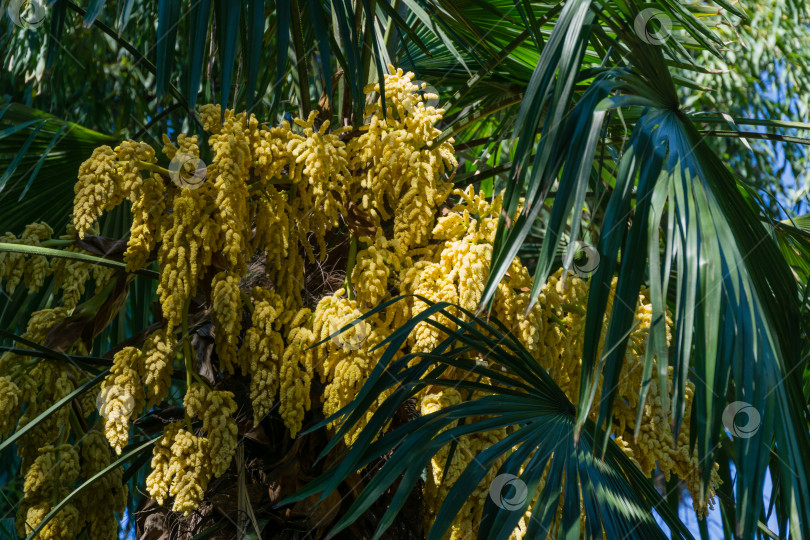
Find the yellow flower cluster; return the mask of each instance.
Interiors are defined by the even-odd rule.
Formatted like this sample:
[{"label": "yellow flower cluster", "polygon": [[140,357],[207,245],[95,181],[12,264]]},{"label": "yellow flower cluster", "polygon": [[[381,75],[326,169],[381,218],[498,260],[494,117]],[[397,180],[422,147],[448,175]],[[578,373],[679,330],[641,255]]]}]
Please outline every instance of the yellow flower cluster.
[{"label": "yellow flower cluster", "polygon": [[[355,300],[350,300],[344,296],[344,290],[339,290],[336,294],[322,298],[315,311],[312,324],[315,341],[327,340],[321,346],[315,349],[314,359],[321,382],[325,384],[322,409],[325,416],[332,415],[353,400],[372,371],[384,349],[371,350],[390,334],[389,330],[377,316],[360,321],[346,331],[329,338],[362,315]],[[351,444],[377,408],[371,407],[364,417],[345,437],[346,443]],[[380,395],[377,402],[383,401],[387,395]]]},{"label": "yellow flower cluster", "polygon": [[152,462],[152,471],[146,480],[147,491],[161,505],[169,496],[174,497],[172,510],[187,515],[197,508],[203,497],[211,476],[210,443],[207,438],[196,436],[182,426],[182,422],[176,422],[167,426],[155,446]]},{"label": "yellow flower cluster", "polygon": [[[26,472],[24,487],[25,495],[18,510],[18,532],[22,536],[30,534],[33,530],[53,508],[54,502],[67,495],[67,489],[78,477],[80,470],[78,455],[75,448],[68,443],[57,446],[47,445],[40,448],[37,456]],[[76,538],[83,522],[75,505],[67,504],[47,524],[39,534],[39,538],[52,539]]]},{"label": "yellow flower cluster", "polygon": [[98,400],[98,410],[104,422],[104,432],[110,444],[119,455],[128,442],[130,420],[139,415],[145,404],[152,406],[162,401],[168,393],[176,343],[174,334],[165,329],[156,331],[147,337],[142,349],[127,346],[115,354],[110,372],[102,383]]},{"label": "yellow flower cluster", "polygon": [[158,174],[153,173],[143,178],[139,191],[133,192],[134,200],[131,207],[133,218],[130,234],[124,258],[128,271],[134,271],[145,266],[150,255],[156,245],[160,217],[164,212],[168,204],[164,183]]},{"label": "yellow flower cluster", "polygon": [[128,442],[130,417],[142,409],[145,401],[145,393],[141,383],[142,373],[141,351],[134,347],[127,347],[115,354],[112,367],[108,376],[103,381],[99,398],[100,404],[99,410],[100,414],[105,421],[105,434],[111,445],[119,456]]},{"label": "yellow flower cluster", "polygon": [[[319,129],[315,129],[316,112],[312,111],[306,121],[296,118],[295,123],[303,129],[303,135],[290,132],[287,150],[292,159],[290,166],[290,179],[299,184],[308,182],[308,189],[298,191],[298,195],[305,197],[298,203],[310,208],[319,208],[320,212],[305,211],[296,217],[303,231],[312,231],[318,244],[321,254],[325,254],[326,248],[325,237],[327,230],[337,226],[339,212],[346,212],[344,207],[348,193],[350,177],[348,172],[347,149],[338,136],[350,128],[341,128],[331,133],[326,133],[331,123],[325,120]],[[314,254],[308,242],[302,242],[310,260],[314,260]]]},{"label": "yellow flower cluster", "polygon": [[[74,505],[68,504],[63,507],[58,514],[51,519],[39,533],[37,537],[43,540],[60,540],[70,538],[76,538],[81,528],[82,522],[78,510]],[[32,532],[37,525],[39,525],[52,509],[52,505],[44,500],[27,508],[26,514],[24,520],[24,528],[18,528],[18,533],[21,537],[26,536]]]},{"label": "yellow flower cluster", "polygon": [[380,233],[373,242],[367,237],[362,237],[358,239],[369,247],[357,253],[356,263],[351,276],[351,281],[354,285],[357,300],[363,305],[370,307],[377,305],[388,293],[388,284],[392,271],[400,272],[400,259],[397,253],[397,242],[388,240]]},{"label": "yellow flower cluster", "polygon": [[[0,374],[18,389],[21,400],[19,407],[25,402],[25,411],[19,419],[19,427],[24,426],[74,389],[74,381],[80,375],[74,366],[57,366],[53,360],[30,359],[22,354],[7,352],[0,356]],[[41,448],[57,443],[61,431],[67,419],[67,408],[61,408],[57,412],[23,436],[18,444],[18,453],[22,459],[22,470],[26,471],[33,462]],[[61,308],[43,310],[34,313],[29,320],[23,338],[38,344],[43,342],[52,327],[63,320],[67,315],[66,310]],[[13,430],[14,418],[8,425]],[[10,400],[4,403],[11,404]]]},{"label": "yellow flower cluster", "polygon": [[80,238],[84,238],[86,233],[104,212],[110,210],[123,201],[125,195],[122,191],[122,179],[116,168],[116,153],[108,146],[103,146],[95,149],[91,157],[80,165],[78,176],[78,181],[74,187],[74,222]]},{"label": "yellow flower cluster", "polygon": [[141,352],[143,365],[142,370],[143,384],[146,389],[148,408],[157,405],[168,395],[173,369],[172,363],[175,355],[174,350],[177,345],[174,333],[165,329],[156,331],[147,337]]},{"label": "yellow flower cluster", "polygon": [[[476,309],[488,276],[488,269],[492,251],[491,245],[501,205],[501,196],[496,197],[490,205],[482,194],[474,194],[471,187],[467,191],[455,190],[454,194],[470,204],[461,203],[453,209],[458,211],[439,218],[432,231],[433,238],[438,242],[405,258],[400,287],[402,291],[424,297],[433,302],[448,302],[472,311]],[[425,322],[418,324],[411,338],[412,351],[428,352],[438,345],[442,336],[434,326]],[[405,313],[404,318],[417,315],[429,307],[420,299],[409,299],[407,305],[410,311]],[[453,324],[447,317],[439,316],[433,318],[452,329]],[[474,210],[479,216],[478,220],[471,218],[468,206],[477,206]]]},{"label": "yellow flower cluster", "polygon": [[[52,265],[56,290],[62,289],[62,305],[67,308],[71,309],[77,306],[81,297],[85,292],[86,283],[90,279],[92,265],[83,261],[61,258],[53,261]],[[74,246],[69,246],[65,251],[75,253],[80,253],[84,250]]]},{"label": "yellow flower cluster", "polygon": [[164,318],[167,320],[167,328],[172,329],[182,321],[184,308],[191,297],[195,294],[199,278],[210,263],[212,250],[210,243],[215,240],[214,229],[202,225],[208,222],[205,212],[207,185],[199,190],[185,189],[174,198],[172,212],[162,226],[166,232],[160,235],[164,238],[158,253],[158,262],[161,268],[158,290]]},{"label": "yellow flower cluster", "polygon": [[219,477],[226,471],[230,463],[237,444],[237,426],[232,414],[238,409],[231,392],[210,390],[202,384],[194,383],[188,388],[184,401],[186,412],[189,417],[197,416],[203,420],[202,430],[206,433],[208,441],[207,448],[210,453],[209,457],[214,477]]},{"label": "yellow flower cluster", "polygon": [[[220,237],[221,251],[226,260],[229,270],[239,275],[244,274],[246,262],[245,258],[248,248],[249,228],[245,226],[248,222],[248,186],[246,180],[249,176],[251,161],[250,145],[246,139],[249,127],[242,116],[227,115],[220,129],[212,132],[209,141],[215,153],[214,161],[215,175],[213,187],[216,192],[214,203],[217,207],[219,216],[218,225],[224,237]],[[251,118],[250,122],[256,125],[255,119]]]},{"label": "yellow flower cluster", "polygon": [[[88,524],[87,530],[89,538],[110,540],[117,538],[119,521],[114,514],[124,512],[127,501],[127,484],[122,484],[123,468],[118,467],[93,483],[84,491],[80,495],[77,505]],[[109,445],[103,433],[97,430],[91,430],[86,433],[82,439],[81,458],[82,456],[81,476],[86,479],[90,478],[107,467],[111,462],[111,454]],[[104,500],[104,505],[98,502]]]},{"label": "yellow flower cluster", "polygon": [[[5,279],[5,288],[10,295],[24,278],[24,284],[29,293],[34,293],[43,285],[46,277],[50,274],[52,270],[48,261],[43,255],[26,255],[22,253],[8,252],[0,252],[0,283]],[[28,224],[19,239],[11,233],[0,236],[0,242],[32,246],[40,246],[42,242],[50,239],[53,232],[51,228],[43,222]]]},{"label": "yellow flower cluster", "polygon": [[[305,326],[296,326],[294,324],[287,337],[288,344],[283,353],[279,377],[281,381],[279,394],[280,400],[280,415],[293,438],[300,432],[305,414],[311,408],[310,387],[313,375],[313,354],[310,348],[315,342],[313,331]],[[308,309],[302,309],[292,322],[301,324],[303,318],[308,318],[310,314]]]},{"label": "yellow flower cluster", "polygon": [[[442,175],[456,167],[451,138],[438,145],[437,139],[442,133],[435,125],[442,117],[444,110],[426,105],[420,87],[413,83],[414,74],[390,67],[391,74],[385,77],[386,111],[382,110],[382,100],[378,99],[365,108],[366,124],[361,128],[362,134],[349,142],[350,167],[360,178],[357,197],[363,210],[369,214],[377,226],[394,215],[394,240],[401,256],[409,249],[426,243],[433,225],[436,209],[446,200],[452,185],[442,180]],[[379,92],[380,87],[378,83],[365,88],[366,93]]]},{"label": "yellow flower cluster", "polygon": [[[21,537],[30,534],[52,510],[57,502],[68,494],[79,478],[86,480],[110,463],[110,447],[100,431],[72,433],[70,418],[74,415],[70,405],[65,405],[18,439],[18,454],[21,458],[21,471],[24,476],[23,497],[17,511],[17,529]],[[21,428],[67,395],[89,378],[78,367],[49,359],[31,358],[15,352],[5,352],[0,359],[0,436],[10,433],[18,422]],[[122,485],[122,472],[119,468],[95,484],[76,501],[63,507],[40,531],[38,538],[57,539],[75,538],[83,528],[91,533],[91,537],[106,540],[117,538],[118,521],[114,512],[122,512],[126,502],[126,487]],[[29,320],[22,338],[41,345],[53,328],[67,317],[69,311],[63,307],[34,312]],[[84,344],[77,342],[67,352],[75,354],[87,354]],[[96,396],[86,393],[81,397],[95,402]],[[96,504],[99,499],[110,501],[107,505]],[[87,407],[80,399],[82,411]],[[74,442],[69,443],[72,434]],[[80,467],[79,452],[82,456]]]},{"label": "yellow flower cluster", "polygon": [[216,332],[215,337],[217,350],[222,368],[232,374],[237,360],[238,343],[241,330],[242,308],[241,294],[239,287],[239,279],[233,274],[228,274],[221,272],[214,276],[212,283],[212,320],[216,326]]},{"label": "yellow flower cluster", "polygon": [[[280,411],[294,434],[309,407],[309,389],[314,370],[308,349],[313,333],[299,326],[303,318],[302,279],[306,258],[313,262],[317,257],[311,245],[318,245],[321,259],[325,256],[327,231],[338,226],[355,181],[348,168],[347,147],[339,137],[349,129],[330,130],[328,121],[316,126],[317,116],[276,127],[261,126],[255,117],[205,105],[200,114],[214,155],[205,170],[205,181],[197,185],[185,184],[157,165],[155,154],[144,144],[128,141],[116,148],[102,147],[81,167],[74,206],[74,227],[82,238],[103,213],[129,198],[134,216],[125,258],[129,272],[138,270],[156,257],[160,276],[158,291],[164,323],[163,328],[148,337],[142,349],[127,348],[116,355],[114,366],[101,388],[106,435],[118,453],[128,440],[129,420],[140,412],[146,399],[151,407],[167,396],[178,327],[186,322],[190,302],[200,289],[208,291],[219,369],[233,374],[237,367],[251,378],[251,397],[257,422],[270,411],[278,391],[281,397]],[[236,404],[213,391],[208,405],[198,410],[188,406],[187,415],[202,414],[205,439],[185,430],[174,430],[155,449],[155,471],[149,483],[159,499],[175,496],[175,509],[190,510],[203,494],[163,485],[163,481],[185,486],[185,476],[202,474],[195,464],[210,463],[217,475],[225,471],[235,450],[236,424],[230,419]],[[246,276],[248,260],[263,254],[272,288],[257,287],[251,292],[239,288]],[[200,158],[197,138],[180,134],[175,144],[165,136],[163,152],[169,159]],[[252,326],[243,330],[243,308],[252,311]],[[194,365],[188,348],[183,356],[188,370]],[[64,263],[61,276],[76,268]]]},{"label": "yellow flower cluster", "polygon": [[18,387],[9,376],[4,376],[0,378],[0,437],[5,436],[13,430],[22,409],[22,393],[19,387]]},{"label": "yellow flower cluster", "polygon": [[[430,244],[422,248],[411,250],[404,261],[398,286],[401,292],[413,293],[434,302],[450,302],[473,312],[477,307],[487,279],[493,239],[501,209],[502,194],[490,200],[469,188],[452,192],[459,202],[447,213],[433,221]],[[423,492],[426,508],[425,519],[428,526],[432,523],[445,497],[465,468],[481,452],[506,436],[507,430],[499,430],[462,436],[457,439],[452,459],[447,463],[451,445],[444,446],[432,459]],[[537,307],[527,315],[528,297],[526,286],[532,284],[527,271],[516,259],[502,283],[492,308],[506,324],[521,322],[537,313]],[[447,537],[454,539],[475,537],[491,482],[502,458],[488,472],[454,520]],[[417,397],[420,414],[428,414],[472,398],[452,388],[428,388]],[[445,336],[429,323],[420,323],[409,338],[410,350],[426,352],[436,347]],[[407,319],[424,311],[429,306],[420,299],[409,299],[401,318]],[[453,324],[446,316],[434,315],[433,319],[451,328]],[[463,373],[451,369],[447,377],[465,377]],[[525,295],[524,303],[514,301],[518,295]],[[527,335],[532,324],[527,321],[525,325]],[[450,308],[457,316],[461,313]]]},{"label": "yellow flower cluster", "polygon": [[279,372],[284,349],[284,341],[279,329],[279,318],[283,311],[283,301],[279,295],[261,287],[254,287],[252,293],[253,310],[252,317],[252,327],[246,331],[243,345],[239,351],[240,358],[239,363],[243,371],[247,370],[251,378],[250,393],[253,408],[255,425],[270,411],[279,387]]},{"label": "yellow flower cluster", "polygon": [[[345,215],[347,201],[351,201],[369,216],[377,230],[375,238],[363,237],[357,239],[364,247],[358,252],[349,277],[351,298],[342,290],[321,299],[314,311],[304,310],[280,319],[289,326],[280,368],[280,413],[294,436],[300,430],[304,415],[310,407],[310,381],[316,369],[324,386],[321,407],[324,415],[331,415],[350,402],[359,390],[382,354],[382,350],[372,351],[389,333],[394,322],[409,317],[399,306],[357,324],[345,332],[333,337],[343,327],[386,298],[392,288],[402,290],[399,281],[409,251],[427,243],[437,207],[447,198],[451,186],[440,177],[457,165],[452,152],[452,139],[437,145],[436,140],[441,133],[435,126],[444,111],[426,106],[417,86],[411,82],[414,74],[392,69],[385,79],[386,112],[379,98],[366,108],[368,123],[360,128],[360,135],[351,139],[344,145],[338,137],[345,129],[327,134],[328,123],[324,122],[316,131],[314,112],[306,121],[296,120],[308,141],[293,135],[286,149],[294,152],[295,159],[289,175],[293,185],[300,184],[301,174],[318,188],[312,192],[316,199],[306,199],[291,190],[287,199],[268,189],[267,203],[275,203],[275,212],[265,209],[257,215],[257,223],[279,223],[288,228],[291,216],[301,230],[312,230],[323,254],[324,227],[337,225],[338,213]],[[267,269],[278,290],[286,291],[292,278],[300,289],[302,267],[285,244],[267,252]],[[350,444],[375,411],[373,406],[345,438]],[[303,212],[283,204],[291,200],[310,200]],[[391,236],[383,233],[383,222],[393,219]],[[310,210],[313,206],[324,210],[320,216]],[[285,301],[284,307],[290,315],[292,302]],[[366,89],[368,93],[380,90],[377,84]],[[308,242],[303,247],[313,259]],[[274,232],[258,233],[269,239]],[[386,398],[379,395],[378,403]],[[277,216],[292,211],[284,217]]]},{"label": "yellow flower cluster", "polygon": [[[114,273],[112,268],[97,266],[78,260],[59,258],[49,262],[46,256],[3,251],[0,255],[0,286],[5,281],[4,289],[9,294],[13,294],[22,281],[28,294],[36,293],[45,283],[46,278],[53,273],[55,281],[54,292],[62,291],[61,305],[69,310],[75,308],[85,291],[86,282],[91,278],[91,272],[97,288],[103,287]],[[78,237],[71,226],[67,234],[52,240],[53,231],[46,223],[40,222],[27,225],[19,238],[10,232],[0,236],[0,243],[14,244],[38,247],[49,247],[73,241]],[[64,250],[68,252],[89,254],[88,252],[71,244]]]}]

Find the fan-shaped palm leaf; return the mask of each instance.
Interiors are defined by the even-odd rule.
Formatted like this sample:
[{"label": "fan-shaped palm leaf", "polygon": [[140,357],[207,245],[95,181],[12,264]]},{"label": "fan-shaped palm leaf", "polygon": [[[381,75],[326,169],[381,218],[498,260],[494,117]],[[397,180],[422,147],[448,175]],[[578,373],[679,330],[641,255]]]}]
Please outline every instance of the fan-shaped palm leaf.
[{"label": "fan-shaped palm leaf", "polygon": [[[427,538],[442,538],[457,514],[499,458],[502,462],[497,474],[521,487],[505,506],[497,496],[486,501],[478,538],[507,539],[536,497],[525,531],[526,538],[545,537],[558,533],[561,537],[665,538],[650,512],[658,510],[677,538],[691,537],[644,475],[611,441],[603,460],[594,456],[598,442],[588,430],[578,439],[576,432],[576,410],[559,387],[523,347],[495,320],[493,325],[466,313],[473,321],[468,323],[452,314],[447,303],[436,303],[432,305],[380,344],[386,350],[355,401],[314,428],[343,417],[345,421],[321,456],[325,455],[365,413],[381,393],[394,389],[337,465],[285,502],[292,502],[322,492],[321,501],[349,475],[386,455],[386,461],[332,531],[336,532],[351,524],[381,495],[391,488],[396,492],[374,538],[383,534],[437,451],[463,436],[508,427],[509,435],[472,459],[450,489]],[[428,387],[449,387],[470,393],[481,392],[478,397],[421,417],[383,434],[392,412],[417,393]],[[431,354],[408,354],[393,360],[409,334],[422,320],[442,330],[450,336]],[[429,317],[439,312],[460,328],[456,332]],[[450,367],[468,378],[442,377]],[[584,530],[579,521],[584,514]],[[554,520],[561,506],[561,517]]]}]

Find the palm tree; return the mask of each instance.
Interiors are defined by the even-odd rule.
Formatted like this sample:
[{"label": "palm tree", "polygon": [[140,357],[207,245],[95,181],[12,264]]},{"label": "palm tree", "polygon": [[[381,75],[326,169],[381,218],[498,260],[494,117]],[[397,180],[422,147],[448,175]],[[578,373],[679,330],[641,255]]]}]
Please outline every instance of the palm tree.
[{"label": "palm tree", "polygon": [[[58,0],[46,9],[45,18],[7,17],[1,41],[8,75],[0,83],[8,102],[0,106],[0,205],[5,229],[15,231],[41,218],[46,202],[54,230],[67,223],[77,167],[97,146],[132,137],[161,145],[158,133],[201,132],[196,106],[204,101],[255,112],[272,123],[314,110],[337,126],[363,123],[363,86],[382,79],[389,63],[410,70],[436,90],[446,114],[441,127],[463,159],[452,180],[459,187],[474,185],[489,194],[505,189],[504,209],[478,314],[438,301],[384,341],[385,353],[355,400],[332,418],[309,418],[309,433],[290,446],[277,419],[267,419],[260,434],[242,426],[246,451],[240,462],[263,461],[252,479],[238,474],[238,487],[211,485],[213,507],[257,532],[271,522],[362,534],[421,536],[407,516],[418,504],[420,478],[431,457],[464,435],[504,428],[510,435],[481,453],[459,476],[426,535],[440,539],[493,463],[532,493],[512,509],[487,501],[478,530],[479,538],[507,538],[528,510],[527,538],[549,535],[627,537],[665,536],[653,510],[676,538],[692,535],[677,513],[683,486],[676,479],[662,486],[646,476],[615,444],[617,393],[640,290],[646,286],[653,313],[639,394],[638,418],[653,381],[672,391],[660,395],[674,433],[687,428],[699,463],[717,463],[719,505],[725,537],[810,537],[810,442],[805,359],[809,350],[807,309],[810,242],[808,219],[779,206],[786,163],[798,178],[806,167],[806,95],[795,91],[783,100],[762,97],[769,77],[807,87],[807,6],[797,1],[743,2],[554,2],[412,0],[189,2],[76,3]],[[487,309],[516,255],[534,272],[530,296],[534,303],[554,270],[578,265],[580,237],[590,243],[598,261],[589,282],[578,393],[569,396]],[[153,285],[145,275],[136,277],[119,311],[98,313],[92,356],[77,358],[101,370],[108,351],[145,337],[144,329],[156,321]],[[125,462],[132,487],[143,480],[155,428],[179,403],[171,398],[139,421],[140,436],[103,474]],[[48,287],[33,296],[20,289],[4,301],[0,324],[5,349],[15,348],[28,313],[52,302]],[[479,396],[426,416],[403,414],[418,391],[435,384],[463,389]],[[115,267],[108,240],[125,237],[131,217],[123,206],[102,221],[99,245],[82,245]],[[421,321],[441,328],[448,338],[432,353],[398,355],[408,335]],[[760,418],[752,435],[740,436],[723,415],[739,402]],[[342,437],[386,390],[392,392],[353,444],[340,453]],[[214,534],[231,524],[211,511],[194,522],[180,520],[188,534]],[[5,471],[17,470],[11,446],[36,420],[0,444]],[[4,493],[10,507],[19,497],[21,482],[10,473]],[[354,492],[337,517],[331,509],[350,486]],[[339,416],[345,421],[328,441],[323,427]],[[356,470],[380,469],[356,490]],[[478,379],[445,377],[451,367],[474,373]],[[152,502],[133,494],[130,509],[150,509]],[[700,497],[709,490],[709,467],[699,481]],[[672,341],[667,345],[666,312],[673,314]],[[762,497],[766,474],[773,480],[768,503]],[[269,501],[253,490],[276,485]],[[456,324],[455,331],[438,323],[437,312]],[[60,358],[62,353],[39,347],[38,354]],[[93,385],[86,384],[64,399],[68,402]],[[198,346],[205,348],[205,330],[196,332]],[[337,249],[341,263],[351,250]]]}]

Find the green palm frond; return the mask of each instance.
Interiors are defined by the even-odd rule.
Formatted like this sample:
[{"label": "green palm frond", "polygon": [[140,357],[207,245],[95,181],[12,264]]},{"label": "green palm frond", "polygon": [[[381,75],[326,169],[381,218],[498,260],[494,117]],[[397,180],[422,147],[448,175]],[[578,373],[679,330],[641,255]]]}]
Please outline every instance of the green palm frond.
[{"label": "green palm frond", "polygon": [[[333,534],[348,526],[388,489],[395,491],[388,510],[381,520],[374,538],[380,538],[436,453],[462,436],[507,428],[510,434],[472,459],[449,491],[427,538],[442,539],[459,511],[491,469],[501,462],[496,472],[521,486],[506,505],[491,495],[484,508],[478,538],[508,539],[536,496],[527,527],[526,538],[557,536],[569,538],[590,537],[627,538],[666,538],[651,514],[656,509],[678,539],[692,537],[651,483],[612,441],[602,459],[595,456],[599,442],[588,429],[579,438],[576,431],[576,409],[550,376],[496,319],[489,323],[469,313],[470,323],[452,314],[449,303],[434,303],[419,297],[431,306],[401,327],[379,345],[386,350],[355,401],[311,429],[316,429],[332,421],[345,420],[321,456],[325,456],[373,405],[380,394],[393,390],[337,465],[282,504],[297,501],[321,492],[321,501],[349,475],[384,456],[388,458],[334,528]],[[392,413],[418,392],[429,387],[450,387],[477,397],[418,418],[386,433],[384,429]],[[413,353],[395,357],[410,332],[423,320],[449,336],[433,353]],[[452,330],[430,317],[439,312],[460,330]],[[448,367],[470,376],[465,378],[445,377]],[[585,515],[582,529],[579,516]],[[554,519],[561,507],[561,518]]]}]

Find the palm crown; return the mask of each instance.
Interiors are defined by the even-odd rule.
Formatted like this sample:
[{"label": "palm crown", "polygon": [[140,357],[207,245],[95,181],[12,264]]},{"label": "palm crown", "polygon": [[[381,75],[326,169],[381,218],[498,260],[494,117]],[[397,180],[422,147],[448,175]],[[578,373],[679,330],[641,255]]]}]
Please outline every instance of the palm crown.
[{"label": "palm crown", "polygon": [[[699,467],[680,474],[695,501],[705,501],[716,491],[726,536],[776,536],[767,525],[774,514],[780,535],[810,536],[810,455],[805,380],[808,222],[766,192],[781,183],[788,168],[798,178],[805,163],[806,96],[771,101],[752,88],[771,77],[806,87],[804,47],[807,9],[802,2],[599,2],[575,0],[559,3],[424,0],[183,2],[89,2],[86,7],[58,0],[40,17],[10,10],[2,37],[8,73],[0,87],[11,99],[0,107],[0,195],[5,229],[19,233],[50,205],[46,221],[57,231],[69,222],[76,172],[96,147],[135,137],[161,149],[160,133],[204,133],[201,102],[255,114],[274,126],[292,116],[310,120],[309,128],[356,126],[340,136],[351,141],[371,122],[370,104],[386,111],[386,80],[390,64],[417,74],[419,101],[444,109],[435,143],[452,143],[459,166],[443,178],[481,204],[504,191],[493,211],[477,218],[492,224],[490,261],[474,306],[418,295],[424,307],[377,344],[379,359],[354,399],[307,425],[309,434],[340,420],[333,437],[317,449],[324,457],[347,441],[349,447],[283,503],[324,499],[360,468],[382,465],[333,525],[336,531],[357,525],[386,493],[386,509],[370,523],[379,534],[392,525],[432,465],[440,471],[479,434],[500,430],[500,439],[481,448],[439,500],[428,536],[441,539],[471,499],[480,496],[482,479],[507,475],[528,490],[514,508],[486,496],[474,525],[479,537],[506,538],[518,527],[526,538],[545,535],[628,537],[663,536],[650,510],[656,510],[674,537],[691,535],[676,513],[680,485],[669,482],[663,498],[648,475],[662,463],[639,467],[642,458],[621,450],[641,433],[646,405],[655,401],[675,442],[685,433],[685,447]],[[567,386],[497,311],[504,281],[516,280],[515,256],[523,263],[523,314],[551,303],[549,290],[559,289],[576,378]],[[144,268],[112,312],[99,316],[84,363],[102,355],[161,319],[149,310],[155,291]],[[7,294],[0,320],[6,349],[24,346],[58,359],[66,352],[19,339],[32,310],[51,307],[52,291],[46,286],[33,295],[22,289]],[[103,218],[91,255],[121,260],[109,240],[125,238],[132,215],[125,204]],[[390,422],[418,396],[440,387],[467,397],[390,427]],[[151,444],[138,439],[104,473],[131,459],[125,478],[137,480]],[[407,335],[431,324],[443,338],[424,351],[413,347]],[[54,412],[49,409],[0,444],[12,471],[11,445]],[[750,432],[735,432],[734,415],[742,409],[759,420]],[[404,299],[376,299],[362,319],[371,319]],[[202,138],[198,154],[207,163],[217,154]],[[354,213],[345,222],[356,238],[364,225]],[[762,500],[765,474],[774,482],[769,505]],[[65,398],[66,403],[92,386],[89,381]],[[777,147],[785,159],[781,165],[769,157]],[[573,275],[585,265],[588,285]],[[354,259],[352,244],[339,257]]]}]

